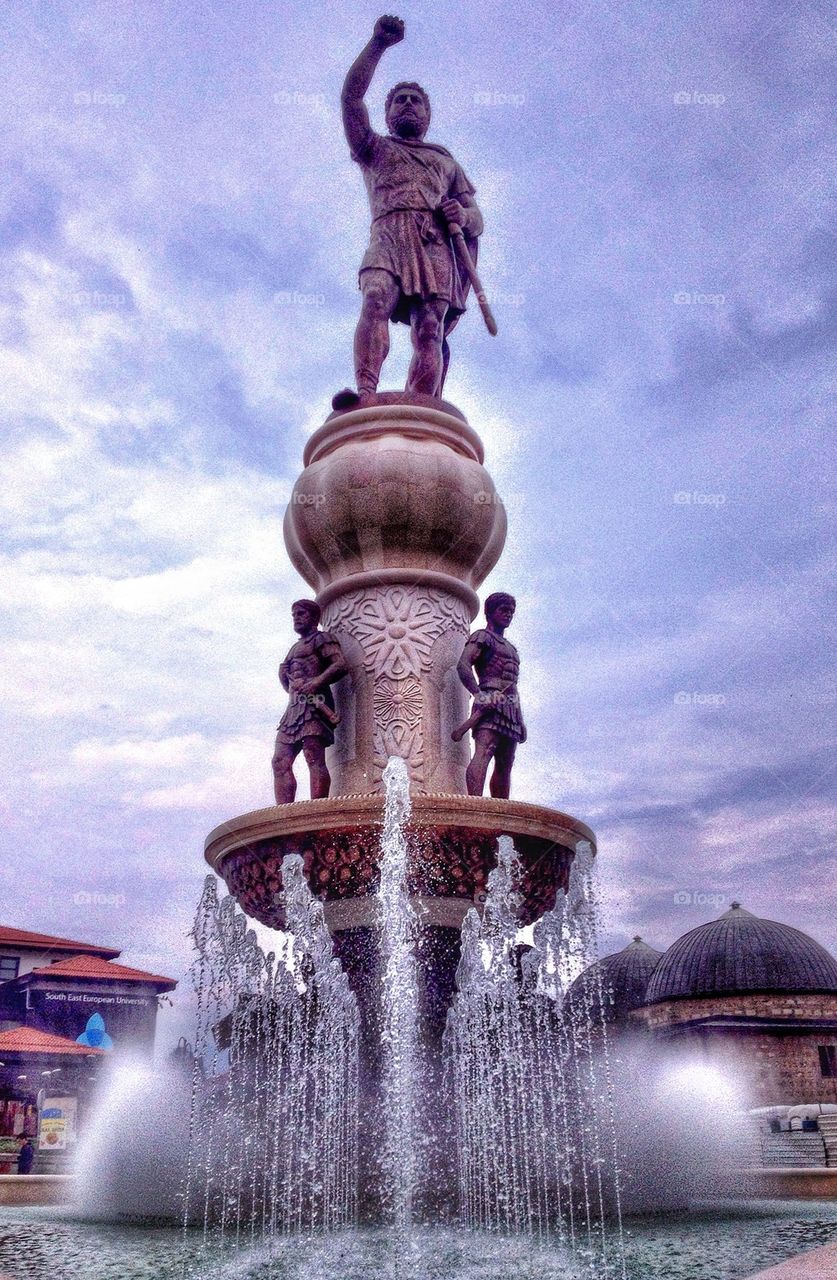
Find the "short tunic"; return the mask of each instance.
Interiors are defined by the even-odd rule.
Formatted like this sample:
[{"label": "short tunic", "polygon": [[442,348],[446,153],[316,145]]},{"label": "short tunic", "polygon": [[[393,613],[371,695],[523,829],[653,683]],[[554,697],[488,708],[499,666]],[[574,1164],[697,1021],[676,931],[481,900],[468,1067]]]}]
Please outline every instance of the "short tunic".
[{"label": "short tunic", "polygon": [[480,717],[472,729],[473,737],[481,730],[489,729],[518,743],[524,742],[527,736],[517,689],[520,663],[517,649],[509,640],[487,629],[481,629],[470,635],[468,643],[478,645],[481,651],[474,665],[480,691],[502,693],[503,699],[499,705],[481,709]]},{"label": "short tunic", "polygon": [[[293,745],[300,743],[305,737],[318,737],[326,746],[334,743],[333,725],[322,713],[319,708],[325,705],[332,713],[336,707],[330,685],[319,688],[315,694],[300,694],[291,689],[288,706],[277,728],[277,742]],[[293,646],[281,667],[291,684],[318,676],[328,664],[328,659],[323,656],[322,650],[325,645],[337,644],[337,639],[328,632],[318,631],[311,638],[299,641]]]},{"label": "short tunic", "polygon": [[[449,303],[446,326],[449,330],[465,309],[469,280],[458,262],[447,231],[447,222],[438,209],[443,200],[474,194],[474,189],[461,167],[444,147],[418,140],[379,135],[370,129],[363,144],[351,154],[362,170],[373,218],[369,244],[358,274],[370,269],[384,269],[400,282],[401,295],[392,319],[409,324],[411,304],[418,300],[441,298]],[[466,236],[472,257],[476,257],[476,238]]]}]

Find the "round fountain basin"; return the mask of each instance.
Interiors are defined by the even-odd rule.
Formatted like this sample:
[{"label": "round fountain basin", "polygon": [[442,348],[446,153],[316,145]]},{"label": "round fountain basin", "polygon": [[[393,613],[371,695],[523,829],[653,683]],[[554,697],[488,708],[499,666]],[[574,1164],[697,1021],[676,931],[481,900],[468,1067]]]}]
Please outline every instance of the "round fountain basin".
[{"label": "round fountain basin", "polygon": [[[273,928],[284,928],[281,864],[287,853],[301,854],[311,890],[324,902],[327,923],[333,932],[376,924],[380,829],[383,823],[383,796],[359,795],[300,802],[258,810],[226,821],[209,833],[204,855],[248,915]],[[576,818],[549,808],[516,801],[457,795],[415,795],[412,800],[412,817],[407,827],[410,894],[427,924],[458,929],[471,905],[481,907],[489,874],[496,864],[497,840],[502,834],[512,837],[523,867],[520,925],[530,924],[554,906],[558,892],[566,889],[572,860],[579,842],[596,843],[592,831]]]}]

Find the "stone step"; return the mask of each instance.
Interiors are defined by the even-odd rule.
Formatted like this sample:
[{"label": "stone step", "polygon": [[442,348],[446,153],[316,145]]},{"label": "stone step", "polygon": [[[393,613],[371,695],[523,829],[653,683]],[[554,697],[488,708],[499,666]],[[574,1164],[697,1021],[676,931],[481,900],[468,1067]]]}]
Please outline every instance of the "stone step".
[{"label": "stone step", "polygon": [[785,1168],[826,1167],[827,1163],[825,1143],[820,1133],[797,1131],[762,1134],[761,1144],[762,1158],[765,1165]]}]

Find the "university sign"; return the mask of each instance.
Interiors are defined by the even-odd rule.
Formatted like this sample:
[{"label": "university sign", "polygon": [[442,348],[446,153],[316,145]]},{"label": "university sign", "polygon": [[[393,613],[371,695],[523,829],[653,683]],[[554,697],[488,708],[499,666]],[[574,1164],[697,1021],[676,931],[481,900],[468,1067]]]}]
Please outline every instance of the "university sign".
[{"label": "university sign", "polygon": [[32,1008],[35,997],[39,997],[44,1004],[55,1003],[83,1005],[128,1006],[146,1008],[154,1006],[156,1002],[153,997],[142,997],[95,993],[91,994],[82,994],[63,992],[43,991],[45,992],[33,992],[29,999]]},{"label": "university sign", "polygon": [[28,1007],[45,1029],[73,1040],[78,1044],[108,1052],[124,1043],[152,1046],[153,1042],[157,1003],[155,995],[96,991],[34,989],[28,993]]}]

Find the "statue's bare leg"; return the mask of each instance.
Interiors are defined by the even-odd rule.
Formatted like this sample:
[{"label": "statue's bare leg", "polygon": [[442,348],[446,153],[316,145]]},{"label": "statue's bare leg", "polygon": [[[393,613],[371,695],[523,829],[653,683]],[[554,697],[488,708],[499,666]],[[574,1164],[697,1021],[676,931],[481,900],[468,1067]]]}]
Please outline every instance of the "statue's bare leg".
[{"label": "statue's bare leg", "polygon": [[494,757],[494,766],[490,782],[490,793],[492,797],[506,799],[510,798],[511,776],[516,750],[516,742],[511,738],[500,736]]},{"label": "statue's bare leg", "polygon": [[295,800],[296,788],[296,781],[293,771],[294,760],[299,751],[299,747],[280,741],[277,736],[272,762],[275,800],[276,805],[291,803]]},{"label": "statue's bare leg", "polygon": [[444,319],[449,305],[446,299],[434,298],[416,305],[411,313],[411,333],[414,351],[407,381],[407,391],[427,394],[436,396],[440,394],[443,372],[443,355]]},{"label": "statue's bare leg", "polygon": [[314,736],[308,736],[303,739],[302,746],[304,757],[309,769],[311,799],[327,798],[330,790],[331,779],[325,760],[325,744],[321,738]]},{"label": "statue's bare leg", "polygon": [[474,753],[466,771],[466,787],[469,795],[482,796],[488,769],[497,746],[497,736],[495,731],[488,729],[477,730],[474,735]]},{"label": "statue's bare leg", "polygon": [[401,295],[398,280],[386,270],[375,268],[368,268],[361,273],[360,279],[363,298],[360,318],[357,325],[354,342],[354,357],[357,388],[359,393],[374,393],[377,388],[382,366],[389,349],[389,322]]},{"label": "statue's bare leg", "polygon": [[442,342],[442,371],[438,394],[440,398],[443,392],[449,366],[450,358],[450,348],[446,336]]}]

